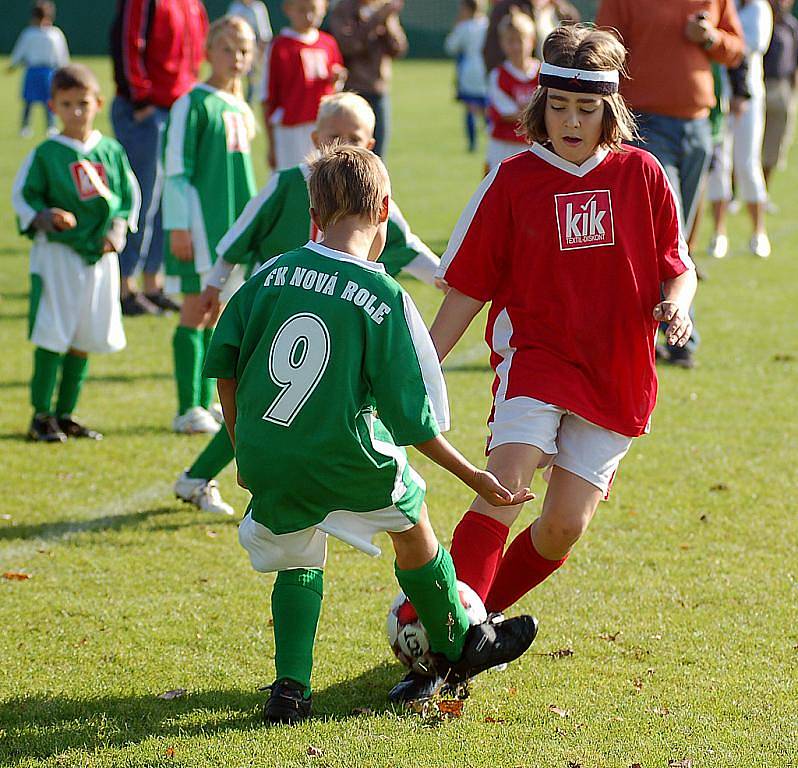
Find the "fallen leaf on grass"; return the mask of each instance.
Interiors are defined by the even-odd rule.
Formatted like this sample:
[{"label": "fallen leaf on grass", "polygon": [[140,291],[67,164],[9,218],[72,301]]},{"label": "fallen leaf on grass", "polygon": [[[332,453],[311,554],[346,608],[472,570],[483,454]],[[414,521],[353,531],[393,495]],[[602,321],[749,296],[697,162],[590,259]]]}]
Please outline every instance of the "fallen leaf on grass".
[{"label": "fallen leaf on grass", "polygon": [[175,754],[175,750],[174,747],[169,746],[165,751],[165,756],[169,758],[174,758]]},{"label": "fallen leaf on grass", "polygon": [[638,762],[631,764],[630,768],[642,768],[642,764]]},{"label": "fallen leaf on grass", "polygon": [[464,701],[460,700],[452,700],[444,699],[435,703],[438,711],[442,716],[452,718],[458,718],[462,716],[464,708]]},{"label": "fallen leaf on grass", "polygon": [[790,354],[775,354],[772,358],[774,362],[791,362],[795,360],[794,356]]},{"label": "fallen leaf on grass", "polygon": [[210,538],[214,538],[218,536],[217,532],[213,530],[207,529],[206,531],[206,535]]},{"label": "fallen leaf on grass", "polygon": [[185,688],[179,688],[175,689],[169,690],[158,695],[157,698],[169,701],[185,696],[187,692]]},{"label": "fallen leaf on grass", "polygon": [[321,757],[324,755],[324,751],[317,747],[311,745],[307,747],[306,754],[310,757]]},{"label": "fallen leaf on grass", "polygon": [[562,718],[565,718],[569,716],[569,712],[554,704],[550,704],[548,708],[549,711],[558,716]]},{"label": "fallen leaf on grass", "polygon": [[[508,688],[507,692],[508,696],[513,697],[517,695],[517,687],[512,687]],[[798,646],[795,647],[798,648]]]},{"label": "fallen leaf on grass", "polygon": [[566,658],[574,655],[574,651],[570,648],[563,648],[548,652],[542,652],[535,654],[541,656],[546,656],[553,659],[557,659]]},{"label": "fallen leaf on grass", "polygon": [[656,707],[652,709],[652,712],[663,717],[670,715],[670,710],[665,706],[663,707]]},{"label": "fallen leaf on grass", "polygon": [[633,681],[633,686],[637,692],[641,692],[643,688],[643,683],[642,679],[636,677]]},{"label": "fallen leaf on grass", "polygon": [[729,490],[729,486],[723,482],[712,485],[709,490],[712,492],[720,492]]},{"label": "fallen leaf on grass", "polygon": [[684,758],[680,760],[668,760],[668,768],[692,768],[693,762],[691,758]]},{"label": "fallen leaf on grass", "polygon": [[692,546],[688,543],[679,543],[679,548],[683,550],[689,550]]},{"label": "fallen leaf on grass", "polygon": [[573,761],[569,761],[567,765],[567,768],[582,768],[582,764],[574,762]]},{"label": "fallen leaf on grass", "polygon": [[483,722],[488,723],[503,723],[505,722],[504,718],[499,718],[490,716],[486,716],[483,721]]},{"label": "fallen leaf on grass", "polygon": [[30,574],[19,572],[3,572],[3,578],[7,580],[14,581],[22,581],[29,580],[32,576]]},{"label": "fallen leaf on grass", "polygon": [[618,631],[614,633],[605,632],[599,635],[599,639],[610,642],[616,642],[617,638],[622,632]]},{"label": "fallen leaf on grass", "polygon": [[701,515],[699,519],[702,522],[708,522],[708,515],[705,513]]}]

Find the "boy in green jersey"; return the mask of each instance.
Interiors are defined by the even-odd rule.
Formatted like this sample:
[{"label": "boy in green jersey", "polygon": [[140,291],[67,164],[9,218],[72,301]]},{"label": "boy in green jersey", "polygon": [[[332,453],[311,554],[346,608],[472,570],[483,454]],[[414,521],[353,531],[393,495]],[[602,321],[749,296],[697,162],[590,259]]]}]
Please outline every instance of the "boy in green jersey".
[{"label": "boy in green jersey", "polygon": [[439,433],[448,427],[448,406],[444,381],[429,334],[409,295],[376,262],[385,242],[391,188],[380,158],[364,148],[333,147],[311,165],[309,183],[312,220],[325,235],[320,243],[313,242],[267,261],[232,297],[215,330],[204,372],[216,378],[227,428],[234,442],[241,484],[253,494],[238,535],[257,572],[278,572],[272,595],[276,675],[263,715],[266,722],[295,722],[310,715],[312,654],[321,605],[327,536],[332,535],[372,555],[380,553],[371,540],[375,534],[387,531],[395,548],[395,575],[425,625],[436,661],[428,696],[447,680],[459,681],[521,655],[533,641],[538,623],[530,616],[470,626],[458,595],[452,559],[438,542],[427,518],[424,481],[409,465],[403,445],[412,445],[496,505],[518,504],[532,496],[526,488],[513,495],[490,475],[467,462]]},{"label": "boy in green jersey", "polygon": [[[88,354],[122,350],[126,342],[121,319],[118,253],[124,247],[128,230],[136,231],[141,193],[122,146],[94,129],[94,119],[103,103],[96,77],[86,66],[72,65],[58,70],[53,76],[49,106],[62,123],[62,131],[41,144],[27,156],[15,179],[12,198],[21,231],[33,240],[30,258],[31,282],[29,336],[35,346],[31,393],[34,415],[27,434],[33,441],[64,442],[68,437],[101,439],[101,433],[80,424],[72,417],[88,370]],[[60,384],[54,408],[52,401],[60,371]]]},{"label": "boy in green jersey", "polygon": [[[248,269],[321,236],[310,220],[307,181],[310,167],[305,163],[294,168],[275,173],[264,189],[248,203],[242,214],[217,246],[217,259],[207,278],[207,286],[203,294],[203,311],[213,314],[218,312],[221,291],[228,294],[235,281],[229,279],[236,264],[243,264]],[[345,92],[323,98],[312,137],[317,148],[337,142],[371,149],[374,145],[375,115],[367,101],[357,94]],[[215,477],[233,460],[233,450],[226,430],[220,430],[208,443],[190,467],[179,475],[174,486],[176,496],[206,511],[232,515],[234,510],[221,496]],[[387,229],[387,241],[379,259],[391,276],[403,270],[431,285],[440,260],[410,229],[397,205],[391,199]]]}]

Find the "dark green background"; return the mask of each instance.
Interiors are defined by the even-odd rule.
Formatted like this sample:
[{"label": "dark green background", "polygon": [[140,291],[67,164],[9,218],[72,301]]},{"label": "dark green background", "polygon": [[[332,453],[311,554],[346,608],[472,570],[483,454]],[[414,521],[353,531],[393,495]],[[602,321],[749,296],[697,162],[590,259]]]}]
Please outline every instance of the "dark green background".
[{"label": "dark green background", "polygon": [[[108,31],[116,5],[115,0],[57,0],[58,16],[56,22],[66,34],[72,53],[76,55],[96,55],[108,52]],[[442,47],[443,39],[456,16],[459,0],[406,0],[406,7],[402,14],[402,20],[410,40],[410,55],[416,57],[439,57],[443,55]],[[19,33],[28,22],[31,4],[25,0],[3,0],[3,15],[4,21],[0,28],[0,52],[9,53]],[[282,0],[266,0],[275,29],[279,29],[285,20],[280,8]],[[222,15],[229,4],[229,0],[205,0],[205,4],[212,19]],[[592,14],[599,0],[574,0],[587,14]]]}]

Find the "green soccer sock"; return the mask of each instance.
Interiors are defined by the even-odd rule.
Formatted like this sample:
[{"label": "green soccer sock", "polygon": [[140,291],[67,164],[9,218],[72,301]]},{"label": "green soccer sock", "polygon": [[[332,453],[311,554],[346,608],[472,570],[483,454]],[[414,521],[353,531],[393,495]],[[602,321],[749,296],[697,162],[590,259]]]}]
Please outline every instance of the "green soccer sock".
[{"label": "green soccer sock", "polygon": [[427,631],[431,651],[444,654],[450,661],[457,661],[462,653],[469,622],[466,612],[459,599],[455,569],[450,555],[444,547],[440,546],[436,555],[429,563],[417,569],[403,570],[395,566],[395,573],[401,587],[415,608],[419,618]]},{"label": "green soccer sock", "polygon": [[[201,375],[200,392],[200,404],[203,408],[208,409],[214,400],[216,389],[216,378],[208,378]],[[213,328],[206,328],[203,332],[203,348],[202,365],[204,366],[205,359],[209,348],[213,332]]]},{"label": "green soccer sock", "polygon": [[209,480],[215,478],[234,458],[234,452],[228,431],[223,423],[221,429],[212,438],[197,458],[188,471],[188,477],[196,479],[204,479]]},{"label": "green soccer sock", "polygon": [[323,570],[316,568],[279,571],[272,591],[272,613],[274,626],[276,679],[290,679],[304,686],[306,698],[311,693],[310,683],[313,660],[313,649],[321,608],[323,589]]},{"label": "green soccer sock", "polygon": [[58,373],[62,360],[63,355],[38,347],[34,350],[34,362],[30,388],[32,405],[36,414],[48,414],[52,412],[52,399],[56,384]]},{"label": "green soccer sock", "polygon": [[179,415],[183,414],[191,408],[199,405],[200,376],[203,357],[203,351],[202,330],[182,326],[178,326],[175,331],[173,339],[173,345],[175,372],[175,377],[177,388]]},{"label": "green soccer sock", "polygon": [[59,417],[71,415],[75,410],[83,384],[86,378],[88,370],[88,358],[68,353],[64,357],[62,368],[61,379],[56,406],[56,415]]}]

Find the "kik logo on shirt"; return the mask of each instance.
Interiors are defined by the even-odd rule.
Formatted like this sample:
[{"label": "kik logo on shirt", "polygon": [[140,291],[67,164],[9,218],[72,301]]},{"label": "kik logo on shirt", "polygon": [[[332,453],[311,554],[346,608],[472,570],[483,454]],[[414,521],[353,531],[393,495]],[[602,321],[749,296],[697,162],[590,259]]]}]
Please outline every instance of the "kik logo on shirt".
[{"label": "kik logo on shirt", "polygon": [[227,146],[228,153],[239,153],[248,154],[250,151],[250,142],[246,122],[242,114],[235,112],[227,111],[223,113]]},{"label": "kik logo on shirt", "polygon": [[555,195],[558,230],[561,250],[567,250],[614,245],[614,222],[610,190],[595,190],[592,191]]},{"label": "kik logo on shirt", "polygon": [[328,56],[326,50],[311,48],[305,48],[300,51],[300,56],[306,81],[327,80],[330,76]]},{"label": "kik logo on shirt", "polygon": [[79,197],[83,201],[99,197],[107,197],[110,193],[108,186],[108,176],[102,163],[97,162],[93,163],[87,160],[81,160],[70,164],[70,172]]}]

